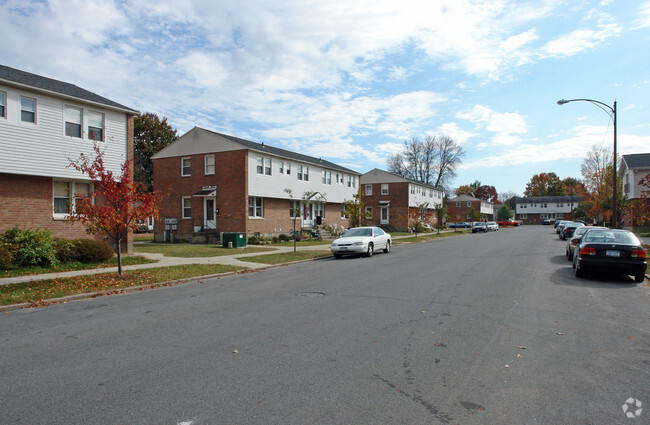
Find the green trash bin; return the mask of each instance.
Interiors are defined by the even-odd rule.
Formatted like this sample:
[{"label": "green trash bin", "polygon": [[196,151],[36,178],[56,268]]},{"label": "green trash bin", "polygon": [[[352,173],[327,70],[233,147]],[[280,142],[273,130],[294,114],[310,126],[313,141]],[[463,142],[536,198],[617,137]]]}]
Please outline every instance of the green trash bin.
[{"label": "green trash bin", "polygon": [[222,247],[227,248],[231,245],[233,248],[242,247],[246,247],[247,240],[246,233],[242,232],[223,232],[221,235]]}]

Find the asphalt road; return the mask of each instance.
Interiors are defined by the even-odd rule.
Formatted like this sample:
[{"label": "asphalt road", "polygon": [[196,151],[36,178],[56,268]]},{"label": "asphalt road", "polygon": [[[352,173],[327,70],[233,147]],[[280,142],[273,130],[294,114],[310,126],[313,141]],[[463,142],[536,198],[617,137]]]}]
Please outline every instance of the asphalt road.
[{"label": "asphalt road", "polygon": [[[564,256],[564,244],[549,227],[523,227],[392,248],[393,252],[368,258],[329,259],[158,289],[0,314],[0,424],[424,424],[632,424],[650,423],[650,287],[634,284],[630,277],[596,276],[577,280]],[[640,416],[629,420],[621,407],[630,397],[643,403]]]}]

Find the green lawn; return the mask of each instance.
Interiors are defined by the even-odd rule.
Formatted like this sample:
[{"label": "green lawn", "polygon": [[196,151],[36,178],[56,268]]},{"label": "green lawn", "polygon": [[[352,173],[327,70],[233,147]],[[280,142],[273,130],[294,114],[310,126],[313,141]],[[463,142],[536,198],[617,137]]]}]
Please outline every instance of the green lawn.
[{"label": "green lawn", "polygon": [[276,248],[257,246],[250,246],[243,248],[224,248],[220,245],[208,244],[145,244],[143,245],[134,245],[134,252],[139,253],[160,253],[166,256],[171,257],[193,258],[194,257],[209,257],[249,253],[274,251]]},{"label": "green lawn", "polygon": [[118,293],[125,288],[147,285],[154,285],[166,282],[194,277],[245,270],[245,268],[235,266],[211,264],[192,264],[186,265],[129,271],[120,276],[115,273],[105,273],[67,278],[46,280],[0,286],[0,305],[8,305],[22,303],[32,303],[36,305],[46,305],[50,299],[79,294],[101,292],[106,294]]},{"label": "green lawn", "polygon": [[278,264],[295,261],[302,260],[326,257],[332,255],[330,251],[313,250],[315,251],[301,251],[270,254],[248,257],[239,257],[238,260],[252,262],[268,264]]},{"label": "green lawn", "polygon": [[[0,278],[4,278],[21,276],[63,272],[77,270],[83,270],[99,268],[117,267],[117,257],[114,257],[108,261],[97,263],[82,263],[78,262],[68,263],[62,263],[55,267],[26,267],[16,268],[9,270],[0,270]],[[122,256],[122,265],[125,266],[157,262],[154,260],[150,260],[140,256]]]},{"label": "green lawn", "polygon": [[412,237],[407,238],[393,239],[393,244],[415,243],[419,242],[423,242],[441,238],[452,237],[461,235],[469,233],[466,231],[462,231],[458,232],[449,232],[437,234],[438,233],[427,233],[419,234],[416,238],[414,234]]}]

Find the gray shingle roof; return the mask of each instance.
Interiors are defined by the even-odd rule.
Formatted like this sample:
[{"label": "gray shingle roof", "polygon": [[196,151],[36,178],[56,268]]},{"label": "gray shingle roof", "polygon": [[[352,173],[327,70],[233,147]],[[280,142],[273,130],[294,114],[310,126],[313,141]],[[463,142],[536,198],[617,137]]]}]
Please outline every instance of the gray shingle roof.
[{"label": "gray shingle roof", "polygon": [[635,154],[623,155],[623,159],[627,165],[629,169],[639,168],[643,168],[650,167],[650,153],[644,153],[640,154]]},{"label": "gray shingle roof", "polygon": [[96,103],[123,110],[137,115],[139,112],[133,109],[96,94],[72,84],[38,75],[6,66],[0,64],[0,82],[13,83],[31,87],[38,90],[55,93],[76,98],[85,101]]},{"label": "gray shingle roof", "polygon": [[242,145],[247,148],[262,152],[267,152],[270,154],[292,159],[324,167],[341,171],[352,174],[360,175],[361,173],[341,166],[326,160],[309,156],[284,149],[271,146],[263,143],[259,143],[213,131],[205,129],[204,130],[229,140],[235,143]]}]

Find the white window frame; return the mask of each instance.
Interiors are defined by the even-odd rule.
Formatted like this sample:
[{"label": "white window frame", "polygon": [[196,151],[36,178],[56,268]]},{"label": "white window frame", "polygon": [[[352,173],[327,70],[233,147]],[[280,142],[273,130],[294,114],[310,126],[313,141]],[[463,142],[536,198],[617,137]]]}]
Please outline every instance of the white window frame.
[{"label": "white window frame", "polygon": [[341,219],[348,219],[347,209],[347,205],[344,203],[342,203],[341,206]]},{"label": "white window frame", "polygon": [[[181,215],[182,219],[191,219],[192,217],[192,204],[191,206],[192,197],[190,196],[182,196],[181,201]],[[186,205],[186,201],[189,201],[189,206]],[[188,211],[189,209],[189,215],[186,215],[186,211]]]},{"label": "white window frame", "polygon": [[372,184],[366,184],[365,187],[365,192],[364,190],[365,196],[372,196]]},{"label": "white window frame", "polygon": [[303,165],[303,180],[305,181],[309,181],[309,166],[305,165],[304,167]]},{"label": "white window frame", "polygon": [[215,154],[209,154],[204,156],[204,174],[207,175],[214,175],[216,170]]},{"label": "white window frame", "polygon": [[321,175],[322,184],[326,184],[326,171],[324,170],[322,170]]},{"label": "white window frame", "polygon": [[280,174],[284,174],[284,162],[282,161],[278,161],[279,168],[279,172]]},{"label": "white window frame", "polygon": [[256,159],[256,173],[262,175],[264,172],[264,158],[261,156],[257,156]]},{"label": "white window frame", "polygon": [[297,167],[297,179],[302,181],[303,179],[303,174],[302,169],[303,171],[303,166],[300,164],[298,164]]},{"label": "white window frame", "polygon": [[266,158],[265,156],[264,161],[264,175],[272,176],[272,162],[271,158]]},{"label": "white window frame", "polygon": [[[191,166],[192,164],[191,157],[182,157],[181,160],[181,176],[184,177],[191,176]],[[185,167],[185,160],[189,161],[189,166]],[[186,167],[190,171],[186,173]]]},{"label": "white window frame", "polygon": [[0,118],[7,118],[7,96],[6,92],[2,91],[0,91]]},{"label": "white window frame", "polygon": [[286,175],[291,175],[291,163],[289,162],[287,162],[286,167]]},{"label": "white window frame", "polygon": [[[64,133],[66,137],[79,138],[83,138],[83,108],[78,107],[69,105],[64,105]],[[69,121],[68,118],[69,118],[68,111],[72,112],[73,111],[78,112],[78,122]],[[74,134],[69,134],[68,129],[68,125],[73,125],[76,130],[78,131],[78,135]]]},{"label": "white window frame", "polygon": [[[37,100],[34,98],[32,98],[24,96],[20,96],[20,122],[23,122],[31,124],[36,124],[37,122]],[[33,111],[28,111],[30,110],[23,109],[23,100],[32,101],[33,103]],[[24,120],[23,117],[23,112],[27,112],[32,114],[32,120]]]},{"label": "white window frame", "polygon": [[[90,140],[93,133],[94,140],[99,141],[105,141],[105,115],[103,112],[88,110],[87,136]],[[93,121],[93,117],[97,117],[97,116],[101,117],[101,127],[94,125]],[[97,137],[97,129],[100,133],[100,137]]]},{"label": "white window frame", "polygon": [[381,195],[388,195],[389,193],[389,185],[387,184],[381,184]]},{"label": "white window frame", "polygon": [[[380,224],[389,224],[390,215],[388,206],[380,206]],[[384,216],[384,212],[385,214],[385,219]]]},{"label": "white window frame", "polygon": [[[78,192],[77,185],[87,185],[88,189],[88,196],[93,192],[93,187],[91,182],[77,182],[73,180],[52,180],[52,203],[53,219],[64,219],[69,216],[71,212],[75,210],[77,199],[74,195]],[[62,213],[55,210],[55,199],[63,199],[63,196],[56,196],[55,192],[56,184],[58,183],[62,183],[66,185],[66,194],[65,196],[67,211]]]},{"label": "white window frame", "polygon": [[366,216],[368,219],[372,219],[372,207],[365,207],[365,210]]},{"label": "white window frame", "polygon": [[332,178],[331,171],[327,171],[327,184],[330,185],[332,184]]},{"label": "white window frame", "polygon": [[471,205],[471,201],[467,201],[467,207],[470,207],[471,209],[472,203]]},{"label": "white window frame", "polygon": [[[248,199],[248,214],[249,218],[264,218],[263,198],[259,197],[249,196]],[[251,216],[251,207],[253,213]],[[259,205],[257,204],[259,200]]]}]

